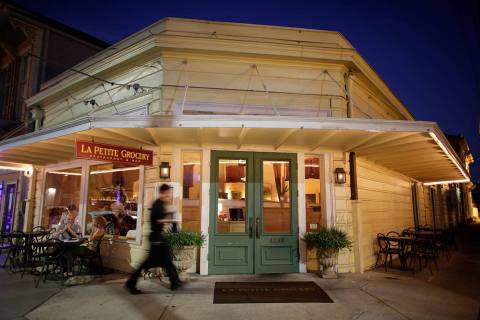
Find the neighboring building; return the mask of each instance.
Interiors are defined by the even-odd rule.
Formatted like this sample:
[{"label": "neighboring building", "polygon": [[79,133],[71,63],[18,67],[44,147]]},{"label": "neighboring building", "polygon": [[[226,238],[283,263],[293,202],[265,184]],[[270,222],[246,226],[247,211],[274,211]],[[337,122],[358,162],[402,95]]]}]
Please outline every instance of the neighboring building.
[{"label": "neighboring building", "polygon": [[[149,208],[160,184],[166,181],[174,186],[174,205],[178,207],[183,229],[200,231],[208,236],[208,244],[200,250],[198,266],[201,274],[311,272],[318,267],[299,239],[304,232],[333,225],[346,231],[355,242],[353,251],[343,250],[339,257],[339,272],[362,271],[374,266],[376,234],[432,222],[435,216],[438,227],[448,227],[448,217],[431,209],[445,206],[439,185],[470,183],[469,173],[438,126],[432,122],[417,121],[345,38],[339,32],[167,18],[115,44],[115,50],[108,49],[78,65],[86,74],[67,71],[44,84],[42,91],[27,100],[28,106],[43,111],[42,127],[34,132],[0,142],[0,158],[33,165],[35,186],[30,193],[35,205],[26,213],[31,225],[54,225],[60,216],[57,209],[73,203],[79,205],[80,219],[87,234],[93,216],[104,215],[109,221],[109,241],[103,244],[104,263],[116,269],[129,270],[141,260],[147,247]],[[335,180],[335,172],[347,172],[346,184]],[[170,168],[170,175],[160,177]]]},{"label": "neighboring building", "polygon": [[[59,23],[7,2],[0,2],[0,139],[5,139],[31,132],[34,127],[34,120],[25,100],[40,90],[41,84],[101,50],[107,47],[106,43]],[[1,231],[11,231],[15,229],[23,229],[23,214],[28,192],[28,179],[20,169],[29,168],[15,163],[15,155],[4,155],[0,164],[0,194],[0,223]],[[41,112],[36,112],[35,117],[42,117]]]}]

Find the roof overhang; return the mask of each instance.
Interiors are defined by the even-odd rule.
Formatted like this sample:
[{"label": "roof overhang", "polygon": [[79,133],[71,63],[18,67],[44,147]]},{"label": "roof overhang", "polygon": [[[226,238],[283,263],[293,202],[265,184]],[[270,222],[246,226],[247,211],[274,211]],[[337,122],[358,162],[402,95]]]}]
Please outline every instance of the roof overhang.
[{"label": "roof overhang", "polygon": [[321,152],[356,152],[358,156],[403,174],[411,178],[426,184],[463,183],[471,181],[468,174],[439,127],[433,122],[362,119],[312,118],[290,116],[268,117],[263,116],[197,115],[184,115],[180,116],[106,116],[88,117],[0,142],[0,160],[40,165],[44,165],[71,160],[74,156],[75,140],[89,140],[129,146],[154,146],[162,144],[185,144],[200,147],[261,150],[267,151],[316,153]]}]

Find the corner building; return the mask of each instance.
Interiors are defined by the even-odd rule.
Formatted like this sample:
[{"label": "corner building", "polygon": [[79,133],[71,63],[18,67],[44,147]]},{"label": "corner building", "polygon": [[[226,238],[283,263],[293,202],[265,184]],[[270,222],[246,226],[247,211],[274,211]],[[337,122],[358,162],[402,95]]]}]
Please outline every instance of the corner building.
[{"label": "corner building", "polygon": [[[65,207],[72,203],[79,207],[79,219],[87,235],[94,215],[103,214],[110,222],[107,239],[101,247],[105,265],[126,272],[141,262],[147,248],[149,209],[160,185],[165,182],[174,186],[173,205],[177,208],[182,228],[207,234],[207,244],[199,250],[195,270],[201,274],[278,273],[314,271],[318,268],[314,252],[308,252],[301,240],[302,233],[333,225],[349,233],[355,248],[339,253],[338,272],[363,271],[375,265],[375,234],[422,224],[436,224],[436,228],[447,228],[459,222],[449,218],[442,193],[451,185],[470,184],[468,167],[460,161],[437,124],[417,121],[349,42],[339,32],[170,18],[166,18],[127,38],[76,66],[83,74],[67,71],[44,85],[43,90],[28,99],[29,108],[41,109],[44,117],[35,132],[0,142],[0,159],[34,166],[26,228],[52,225]],[[153,153],[153,162],[145,165],[125,164],[102,156],[95,159],[79,158],[75,151],[79,141]],[[335,176],[343,170],[347,175],[343,184]]]}]

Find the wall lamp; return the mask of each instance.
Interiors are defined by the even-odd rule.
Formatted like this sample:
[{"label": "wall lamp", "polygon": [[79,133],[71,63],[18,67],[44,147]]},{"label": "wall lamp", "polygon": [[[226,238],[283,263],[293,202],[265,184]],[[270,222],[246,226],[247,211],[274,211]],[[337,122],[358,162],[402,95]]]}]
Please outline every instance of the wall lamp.
[{"label": "wall lamp", "polygon": [[170,168],[169,162],[161,162],[160,167],[160,178],[163,179],[169,179],[170,177],[170,172],[171,166]]},{"label": "wall lamp", "polygon": [[342,168],[336,168],[334,174],[335,172],[335,183],[338,184],[345,184],[346,182],[346,173],[344,169]]}]

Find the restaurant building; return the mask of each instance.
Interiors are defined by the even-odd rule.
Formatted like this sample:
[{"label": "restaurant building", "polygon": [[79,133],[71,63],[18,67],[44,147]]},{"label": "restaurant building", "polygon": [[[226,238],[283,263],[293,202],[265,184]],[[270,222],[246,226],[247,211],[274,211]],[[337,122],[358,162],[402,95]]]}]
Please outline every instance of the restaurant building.
[{"label": "restaurant building", "polygon": [[207,244],[199,250],[197,271],[202,274],[314,272],[318,267],[312,253],[308,253],[301,239],[302,233],[333,225],[348,233],[355,243],[353,249],[340,252],[338,264],[339,272],[362,271],[375,265],[375,234],[435,222],[437,228],[447,228],[459,222],[449,220],[444,196],[449,184],[470,184],[468,168],[457,156],[440,128],[433,122],[417,121],[346,39],[339,32],[170,18],[166,18],[125,39],[75,67],[48,82],[39,93],[28,99],[29,108],[41,110],[42,120],[35,132],[0,142],[0,158],[34,166],[27,217],[29,226],[55,224],[64,207],[76,204],[84,231],[88,235],[92,217],[103,214],[109,222],[108,237],[101,247],[105,265],[127,272],[140,263],[148,246],[149,208],[163,182],[173,185],[175,206],[183,229],[200,231],[207,236]]}]

